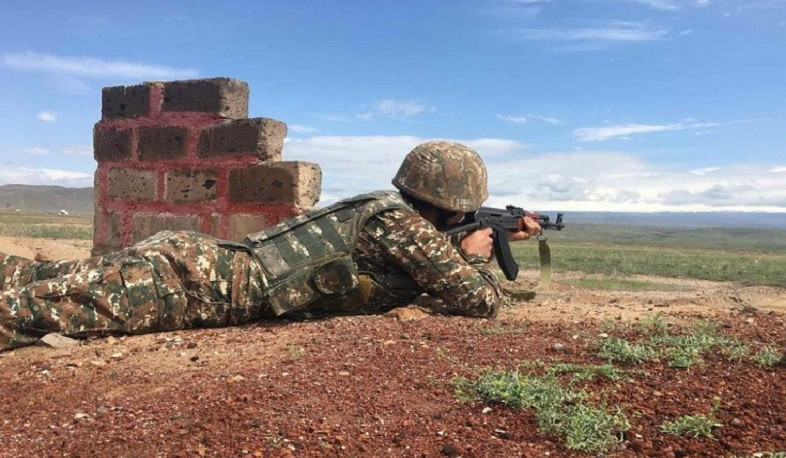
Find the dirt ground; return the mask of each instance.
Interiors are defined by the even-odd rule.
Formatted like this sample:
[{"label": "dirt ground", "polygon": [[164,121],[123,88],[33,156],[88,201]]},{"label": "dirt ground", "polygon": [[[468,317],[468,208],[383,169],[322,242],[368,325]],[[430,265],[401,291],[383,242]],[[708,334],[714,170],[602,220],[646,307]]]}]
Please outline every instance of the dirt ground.
[{"label": "dirt ground", "polygon": [[[95,339],[67,349],[30,347],[0,354],[0,456],[580,456],[566,448],[559,438],[539,432],[533,412],[476,402],[465,403],[456,398],[451,380],[458,376],[472,377],[484,368],[512,369],[523,361],[562,361],[592,365],[604,362],[596,356],[598,337],[611,322],[632,323],[657,313],[678,324],[704,317],[722,321],[721,333],[786,348],[786,289],[686,280],[643,278],[680,286],[677,291],[618,292],[582,289],[558,283],[584,274],[555,274],[556,283],[527,301],[515,300],[494,320],[422,315],[417,309],[402,309],[386,316],[338,317],[306,321],[268,321],[242,327]],[[594,380],[583,387],[601,395],[608,405],[621,405],[632,425],[612,454],[619,456],[747,456],[786,449],[786,367],[760,367],[749,361],[731,363],[718,355],[709,355],[702,364],[686,369],[672,368],[658,360],[633,368],[627,381]],[[684,438],[660,432],[659,424],[683,415],[709,412],[713,398],[719,403],[715,415],[724,426],[715,430],[715,438]],[[33,257],[37,249],[55,259],[88,256],[89,245],[0,237],[0,250]],[[506,284],[514,296],[528,284]],[[522,273],[524,279],[538,277],[535,271]]]}]

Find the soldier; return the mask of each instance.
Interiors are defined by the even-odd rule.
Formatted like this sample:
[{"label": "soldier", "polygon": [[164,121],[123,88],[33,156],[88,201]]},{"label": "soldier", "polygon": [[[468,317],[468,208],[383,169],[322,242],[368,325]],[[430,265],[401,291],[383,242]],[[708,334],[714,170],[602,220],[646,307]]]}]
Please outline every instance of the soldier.
[{"label": "soldier", "polygon": [[[353,197],[321,209],[316,209],[249,236],[242,243],[223,241],[200,233],[164,231],[113,254],[76,261],[36,261],[0,254],[0,351],[32,344],[46,333],[56,332],[73,337],[114,334],[137,334],[190,328],[231,326],[259,319],[303,313],[380,313],[408,303],[424,292],[441,300],[441,313],[490,318],[497,314],[501,292],[495,275],[487,269],[492,247],[491,229],[484,229],[450,239],[439,231],[447,225],[459,222],[465,213],[475,211],[488,196],[486,166],[475,151],[456,142],[434,141],[421,144],[408,154],[392,182],[400,192],[382,191]],[[525,216],[510,240],[524,240],[541,231],[537,222]]]}]

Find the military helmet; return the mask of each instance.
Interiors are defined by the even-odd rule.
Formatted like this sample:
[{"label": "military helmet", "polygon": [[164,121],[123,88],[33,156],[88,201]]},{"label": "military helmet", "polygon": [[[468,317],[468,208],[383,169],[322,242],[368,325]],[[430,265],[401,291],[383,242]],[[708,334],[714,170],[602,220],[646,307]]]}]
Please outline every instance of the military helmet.
[{"label": "military helmet", "polygon": [[410,195],[443,209],[458,212],[471,212],[477,210],[488,197],[487,180],[487,173],[484,163],[476,151],[459,143],[447,141],[430,141],[418,145],[406,156],[392,182],[394,186]]}]

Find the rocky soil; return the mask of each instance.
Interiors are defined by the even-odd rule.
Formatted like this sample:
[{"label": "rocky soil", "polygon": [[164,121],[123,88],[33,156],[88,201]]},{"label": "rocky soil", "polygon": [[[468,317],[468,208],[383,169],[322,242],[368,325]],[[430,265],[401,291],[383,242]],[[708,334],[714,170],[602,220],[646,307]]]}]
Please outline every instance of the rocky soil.
[{"label": "rocky soil", "polygon": [[[633,323],[660,312],[667,321],[686,325],[699,317],[722,321],[721,334],[786,348],[786,289],[749,287],[726,283],[656,279],[679,286],[678,291],[613,292],[581,289],[558,283],[527,301],[513,301],[495,321],[425,315],[410,307],[385,316],[338,317],[308,321],[267,321],[243,327],[96,339],[65,349],[33,347],[0,354],[0,456],[563,456],[582,455],[567,449],[560,438],[539,432],[533,411],[459,400],[450,381],[459,376],[473,378],[485,368],[512,369],[525,361],[603,364],[597,353],[598,340],[612,323]],[[786,449],[786,367],[761,367],[748,360],[733,363],[716,352],[706,356],[703,363],[686,369],[673,368],[658,360],[625,369],[629,380],[594,379],[581,386],[609,405],[620,405],[632,425],[611,454],[618,456],[743,456]],[[714,399],[717,406],[714,414],[723,426],[714,430],[715,438],[685,438],[661,432],[659,425],[678,416],[709,412]],[[36,247],[0,239],[0,248],[18,245],[34,253]],[[506,285],[514,291],[527,286],[523,283]],[[558,275],[557,281],[583,275]],[[85,255],[85,249],[77,247],[74,256]],[[525,278],[536,278],[536,272],[523,272]]]}]

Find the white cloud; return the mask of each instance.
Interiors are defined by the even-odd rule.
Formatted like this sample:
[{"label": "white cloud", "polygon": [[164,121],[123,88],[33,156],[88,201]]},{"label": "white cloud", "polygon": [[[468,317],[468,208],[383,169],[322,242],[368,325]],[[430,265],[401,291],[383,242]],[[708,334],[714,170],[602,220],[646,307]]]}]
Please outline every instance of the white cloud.
[{"label": "white cloud", "polygon": [[25,52],[21,53],[0,53],[0,63],[6,67],[23,71],[49,73],[74,77],[98,79],[115,78],[134,80],[172,80],[197,77],[198,73],[195,69],[185,68],[178,68],[137,63],[120,60],[104,60],[92,57],[74,56],[59,56],[46,53]]},{"label": "white cloud", "polygon": [[62,154],[70,156],[80,156],[93,157],[93,150],[92,146],[84,145],[70,145],[62,148],[60,151]]},{"label": "white cloud", "polygon": [[88,187],[93,185],[93,174],[81,172],[55,169],[37,169],[21,167],[14,168],[4,167],[0,169],[0,184],[18,184],[41,185],[57,185],[69,187]]},{"label": "white cloud", "polygon": [[376,115],[383,115],[396,118],[411,118],[419,115],[425,112],[435,111],[435,108],[429,106],[415,101],[402,101],[394,99],[386,99],[375,102],[373,110],[356,116],[361,119],[371,119]]},{"label": "white cloud", "polygon": [[668,33],[666,29],[652,28],[640,22],[617,22],[605,27],[548,29],[526,28],[516,30],[519,37],[528,40],[535,40],[580,43],[625,42],[642,42],[659,40],[665,37]]},{"label": "white cloud", "polygon": [[295,133],[313,133],[318,131],[320,129],[316,128],[295,124],[291,124],[286,127],[288,127],[288,131]]},{"label": "white cloud", "polygon": [[[527,152],[526,145],[513,140],[498,138],[456,140],[479,150],[488,165],[491,197],[487,205],[500,206],[514,204],[535,210],[594,211],[698,211],[721,210],[754,211],[786,211],[786,183],[782,178],[786,166],[771,166],[744,164],[691,168],[651,163],[625,152],[601,151],[535,154]],[[328,204],[342,197],[378,189],[392,189],[390,182],[405,155],[415,146],[426,139],[414,136],[316,136],[307,139],[290,141],[285,147],[285,157],[319,163],[323,170],[323,192],[321,204]]]},{"label": "white cloud", "polygon": [[717,126],[718,123],[681,122],[680,123],[660,125],[656,124],[629,124],[598,127],[585,127],[574,130],[574,135],[577,136],[579,141],[604,141],[612,138],[621,137],[627,137],[632,135],[657,132],[687,130],[700,129]]},{"label": "white cloud", "polygon": [[45,155],[50,153],[50,150],[45,148],[39,147],[28,147],[30,148],[25,148],[20,151],[24,154],[34,155],[36,156]]},{"label": "white cloud", "polygon": [[57,114],[51,111],[42,111],[36,115],[36,118],[41,121],[48,122],[55,122],[57,119]]},{"label": "white cloud", "polygon": [[716,171],[721,170],[721,168],[719,167],[704,167],[706,168],[702,168],[689,171],[689,173],[700,176],[703,176]]},{"label": "white cloud", "polygon": [[537,119],[550,124],[557,125],[562,123],[559,119],[552,117],[548,117],[540,115],[528,114],[528,117]]},{"label": "white cloud", "polygon": [[[767,174],[767,166],[756,164],[737,164],[725,166],[712,166],[702,169],[686,170],[677,166],[649,163],[627,153],[596,151],[595,152],[542,154],[512,161],[488,161],[491,198],[487,204],[497,206],[515,203],[536,210],[595,211],[786,211],[786,183],[776,174]],[[522,176],[533,177],[526,185],[522,185]],[[697,174],[695,170],[705,170]]]},{"label": "white cloud", "polygon": [[510,116],[506,115],[496,114],[496,117],[501,120],[512,123],[517,124],[523,124],[527,122],[527,117],[525,116]]},{"label": "white cloud", "polygon": [[682,36],[685,36],[690,34],[694,31],[691,29],[686,29],[681,31],[678,33]]},{"label": "white cloud", "polygon": [[669,11],[675,11],[680,9],[678,2],[662,0],[627,0],[636,3],[644,4],[654,9]]},{"label": "white cloud", "polygon": [[665,11],[677,11],[687,6],[704,7],[712,3],[710,0],[626,0],[628,1],[646,5],[654,9]]},{"label": "white cloud", "polygon": [[553,125],[560,124],[560,120],[556,118],[539,115],[532,114],[522,115],[508,115],[496,114],[496,118],[504,121],[516,124],[523,124],[528,122],[528,120],[533,119],[539,120]]}]

